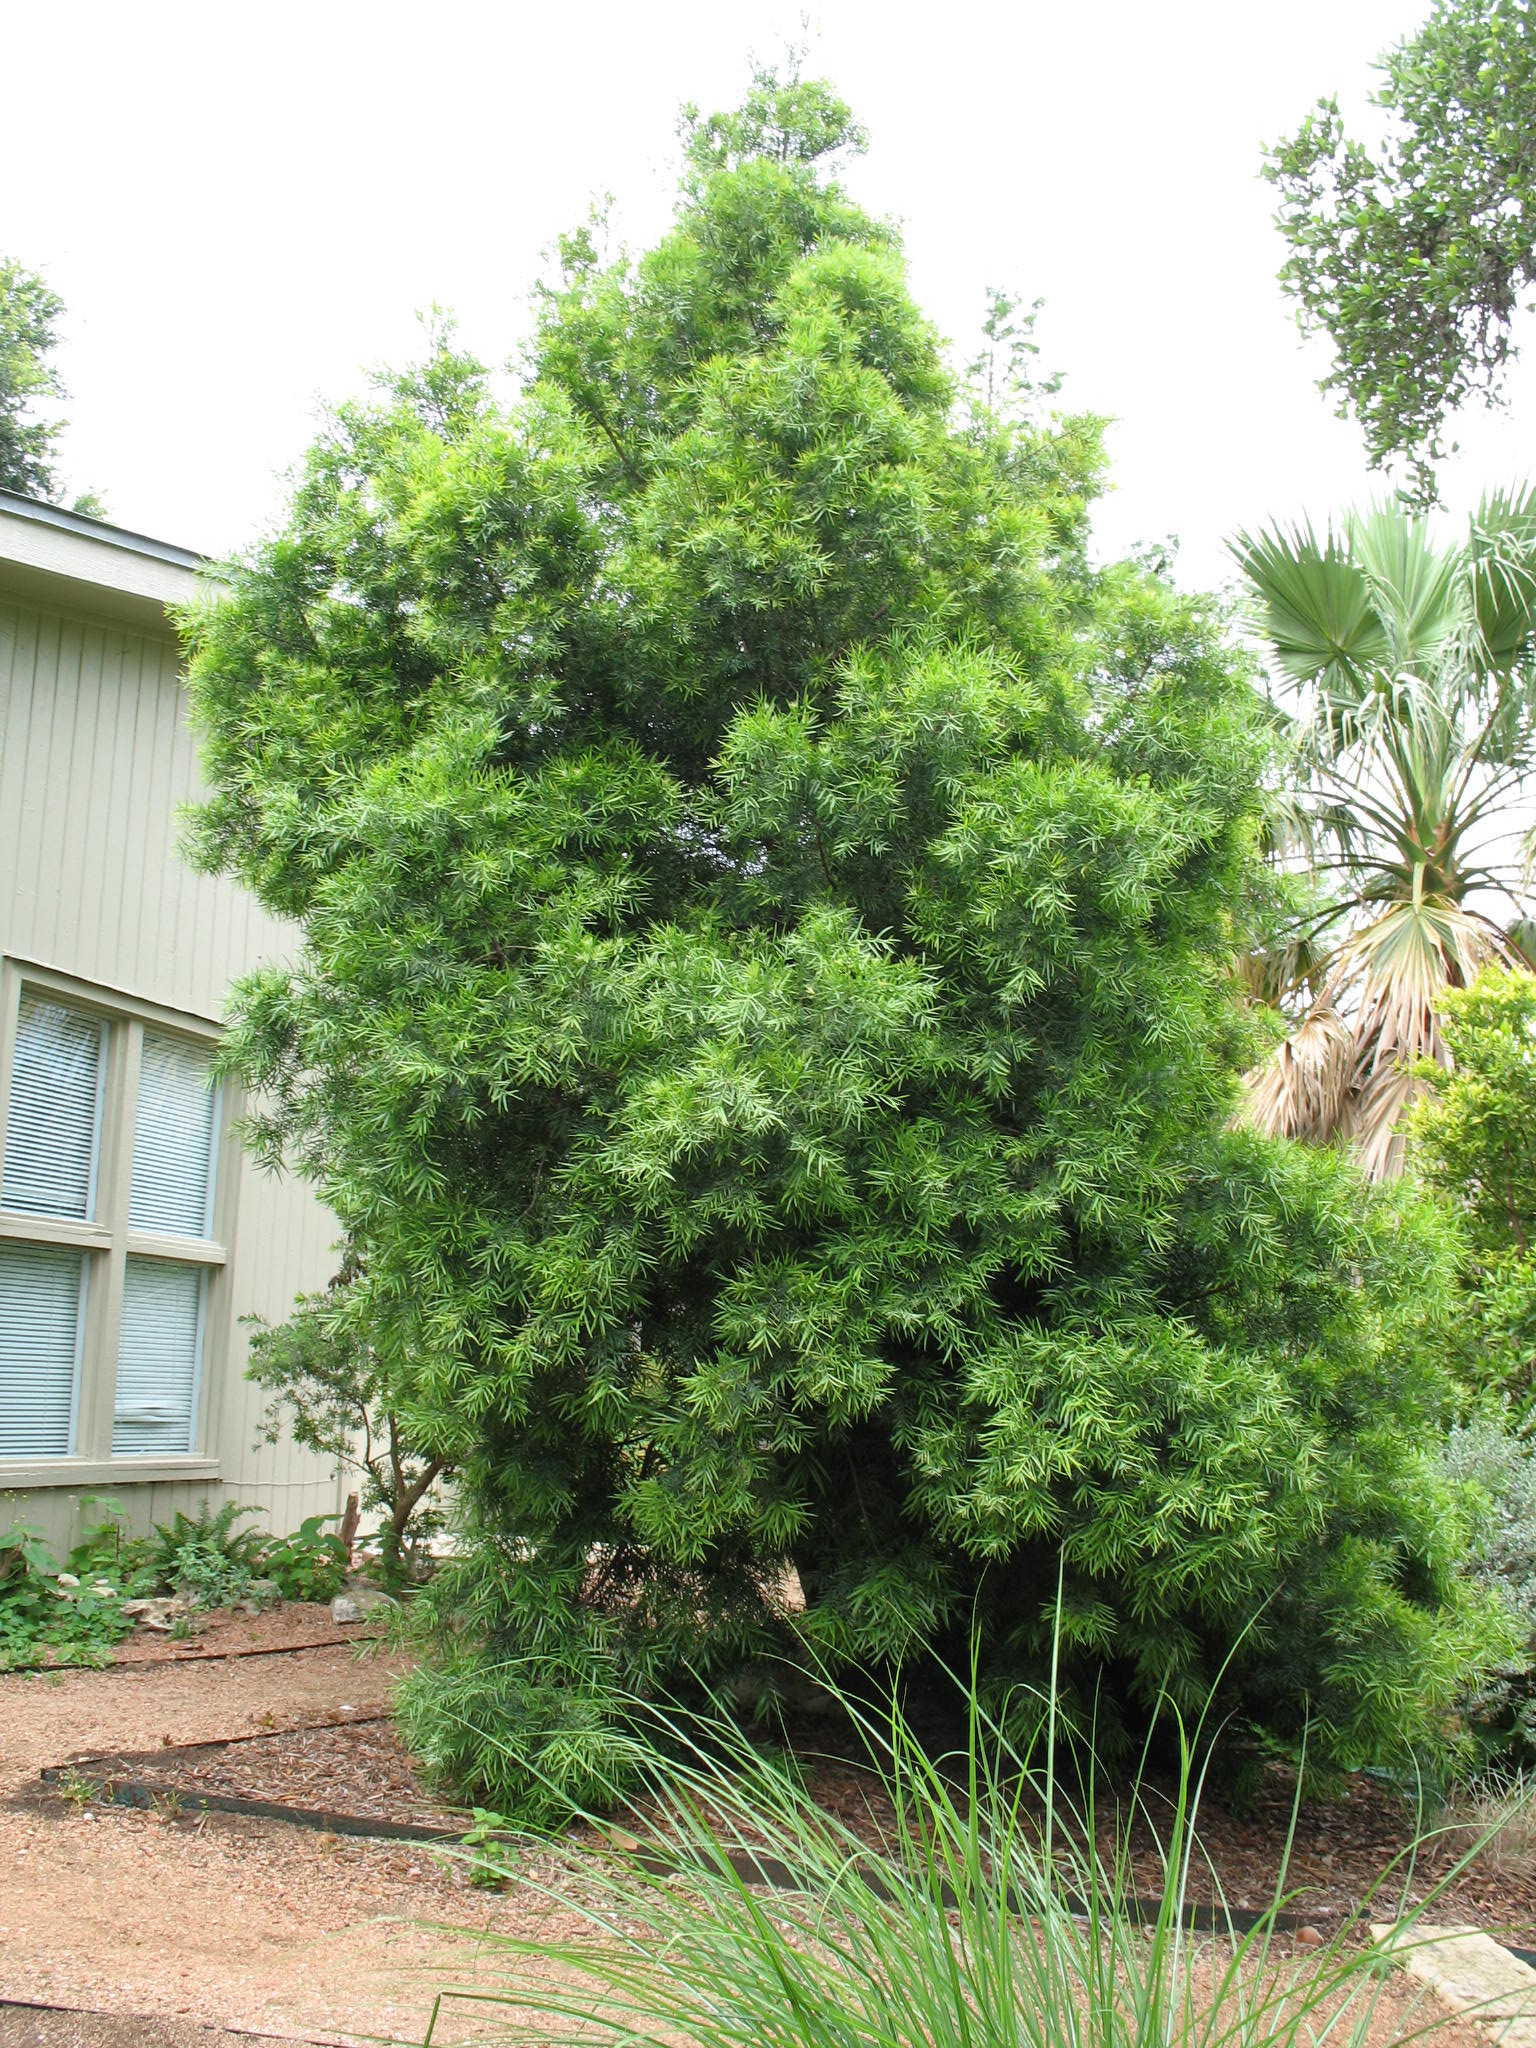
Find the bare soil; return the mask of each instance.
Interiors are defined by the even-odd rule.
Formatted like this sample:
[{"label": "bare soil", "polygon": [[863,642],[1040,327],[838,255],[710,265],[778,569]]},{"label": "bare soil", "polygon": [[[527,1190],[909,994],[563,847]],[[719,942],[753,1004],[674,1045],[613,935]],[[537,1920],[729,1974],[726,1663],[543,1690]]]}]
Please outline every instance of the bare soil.
[{"label": "bare soil", "polygon": [[[348,1705],[361,1714],[385,1708],[401,1665],[386,1657],[360,1659],[352,1646],[324,1645],[295,1654],[195,1662],[158,1656],[142,1667],[0,1675],[0,1999],[317,2040],[422,2039],[436,1991],[448,1984],[484,1984],[499,1965],[478,1939],[493,1932],[534,1938],[555,1924],[548,1906],[532,1895],[491,1894],[468,1887],[462,1870],[413,1845],[342,1838],[227,1815],[169,1818],[99,1804],[76,1810],[56,1794],[40,1798],[41,1769],[109,1749],[145,1752],[336,1717]],[[257,1647],[262,1618],[220,1631],[225,1647]],[[12,2015],[0,2033],[1,2048],[32,2023]]]},{"label": "bare soil", "polygon": [[[494,1894],[469,1886],[463,1865],[428,1845],[323,1834],[272,1820],[162,1808],[155,1813],[69,1799],[38,1781],[43,1767],[104,1756],[114,1770],[181,1788],[457,1828],[466,1820],[424,1785],[385,1714],[402,1663],[331,1639],[325,1609],[222,1622],[189,1654],[163,1646],[104,1670],[0,1675],[0,2048],[222,2048],[208,2027],[324,2042],[422,2038],[436,1992],[450,1985],[483,1989],[539,1965],[509,1962],[494,1944],[499,1935],[540,1943],[576,1939],[581,1924],[531,1884]],[[1345,1802],[1310,1810],[1298,1844],[1297,1877],[1313,1886],[1317,1920],[1354,1899],[1405,1835],[1406,1814],[1364,1780]],[[1204,1821],[1230,1899],[1261,1902],[1272,1879],[1277,1814],[1262,1808],[1246,1822],[1212,1811]],[[820,1766],[819,1789],[827,1802],[876,1830],[884,1824],[865,1776],[843,1760]],[[1382,2048],[1415,2010],[1419,2026],[1435,2012],[1395,1978],[1372,2026],[1369,2048]],[[1506,1890],[1466,1891],[1466,1918],[1532,1921],[1536,1899]],[[444,2043],[482,2041],[495,2032],[495,2009],[454,2004],[437,2032]],[[1462,2022],[1444,2033],[1445,2048],[1473,2048],[1477,2035]],[[66,2016],[5,2006],[8,1999],[74,2009]]]}]

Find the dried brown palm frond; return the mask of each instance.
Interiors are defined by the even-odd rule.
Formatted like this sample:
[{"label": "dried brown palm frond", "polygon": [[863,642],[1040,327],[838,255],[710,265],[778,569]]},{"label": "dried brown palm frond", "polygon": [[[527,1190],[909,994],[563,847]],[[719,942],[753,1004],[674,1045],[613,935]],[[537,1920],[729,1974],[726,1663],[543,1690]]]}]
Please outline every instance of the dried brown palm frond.
[{"label": "dried brown palm frond", "polygon": [[1344,1136],[1356,1058],[1354,1035],[1348,1024],[1330,1004],[1320,1002],[1270,1058],[1244,1078],[1246,1120],[1267,1134],[1327,1143]]},{"label": "dried brown palm frond", "polygon": [[[1398,1131],[1403,1112],[1420,1089],[1413,1070],[1420,1059],[1449,1063],[1438,1025],[1439,998],[1447,986],[1467,986],[1490,959],[1512,960],[1510,944],[1488,921],[1460,907],[1421,901],[1391,906],[1341,947],[1319,1002],[1270,1059],[1246,1077],[1246,1119],[1263,1132],[1318,1143],[1350,1143],[1373,1181],[1394,1179],[1402,1172],[1405,1145]],[[1340,1005],[1354,1004],[1354,1022],[1347,1022]]]}]

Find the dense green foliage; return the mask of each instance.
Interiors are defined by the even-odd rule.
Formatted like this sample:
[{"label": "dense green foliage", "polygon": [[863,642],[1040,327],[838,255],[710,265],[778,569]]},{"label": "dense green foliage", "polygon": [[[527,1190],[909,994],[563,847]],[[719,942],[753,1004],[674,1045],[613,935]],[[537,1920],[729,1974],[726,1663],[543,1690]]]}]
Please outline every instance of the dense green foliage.
[{"label": "dense green foliage", "polygon": [[693,126],[675,226],[643,259],[600,260],[595,229],[570,237],[511,410],[451,346],[334,419],[312,452],[285,526],[191,624],[191,685],[210,785],[195,848],[303,927],[300,957],[239,986],[227,1054],[262,1097],[256,1141],[316,1179],[360,1254],[349,1310],[414,1441],[459,1467],[467,1549],[428,1591],[450,1647],[407,1699],[413,1729],[441,1766],[506,1806],[599,1781],[623,1689],[688,1670],[724,1672],[805,1636],[835,1665],[918,1667],[980,1632],[986,1685],[1042,1666],[1063,1563],[1065,1673],[1110,1734],[1160,1695],[1202,1701],[1229,1652],[1234,1704],[1283,1739],[1312,1711],[1333,1755],[1354,1759],[1433,1739],[1478,1653],[1479,1612],[1452,1573],[1453,1505],[1423,1452],[1444,1397],[1434,1346],[1451,1267],[1428,1209],[1373,1198],[1347,1163],[1228,1129],[1246,1039],[1230,971],[1264,893],[1258,792],[1270,727],[1217,618],[1138,566],[1088,567],[1086,513],[1102,464],[1092,421],[1040,422],[1007,375],[961,385],[908,294],[898,242],[837,183],[836,156],[858,136],[826,87],[760,78],[742,111]]},{"label": "dense green foliage", "polygon": [[258,1511],[229,1500],[215,1512],[205,1498],[194,1518],[177,1508],[169,1524],[158,1524],[146,1545],[146,1567],[151,1583],[200,1607],[210,1608],[228,1605],[248,1596],[261,1567],[264,1539],[258,1531],[236,1525]]},{"label": "dense green foliage", "polygon": [[1444,1033],[1455,1064],[1451,1072],[1425,1070],[1429,1093],[1413,1114],[1414,1163],[1424,1181],[1454,1204],[1469,1250],[1465,1279],[1469,1313],[1459,1320],[1465,1376],[1477,1390],[1504,1392],[1527,1420],[1536,1394],[1536,975],[1489,968],[1469,988],[1446,997]]},{"label": "dense green foliage", "polygon": [[338,1518],[334,1515],[317,1515],[306,1518],[297,1530],[268,1544],[260,1558],[260,1573],[284,1600],[329,1602],[345,1583],[349,1563],[347,1547],[338,1533],[325,1526]]},{"label": "dense green foliage", "polygon": [[[59,342],[57,326],[64,312],[63,302],[40,277],[13,260],[0,258],[0,487],[49,501],[61,501],[65,493],[55,466],[56,444],[66,425],[62,418],[38,412],[39,403],[51,407],[68,395],[51,357]],[[103,507],[93,493],[76,498],[74,510],[100,517]]]},{"label": "dense green foliage", "polygon": [[121,1555],[116,1522],[109,1520],[86,1531],[61,1573],[40,1531],[30,1524],[14,1523],[0,1535],[0,1670],[102,1663],[109,1661],[112,1647],[132,1630],[132,1621],[121,1614],[122,1598],[137,1587],[138,1557]]},{"label": "dense green foliage", "polygon": [[1509,1432],[1505,1413],[1476,1412],[1449,1430],[1442,1459],[1448,1478],[1470,1491],[1472,1500],[1471,1537],[1462,1568],[1471,1579],[1493,1592],[1506,1608],[1515,1634],[1506,1664],[1488,1674],[1464,1705],[1480,1741],[1497,1756],[1494,1767],[1527,1766],[1536,1758],[1536,1445]]},{"label": "dense green foliage", "polygon": [[1337,388],[1363,424],[1373,463],[1407,456],[1416,491],[1432,499],[1446,417],[1477,389],[1492,395],[1510,351],[1510,325],[1522,294],[1536,278],[1536,162],[1529,141],[1536,124],[1536,11],[1529,0],[1438,0],[1422,30],[1386,53],[1379,101],[1393,117],[1388,137],[1378,155],[1347,135],[1335,100],[1323,100],[1294,135],[1268,152],[1267,173],[1281,192],[1280,225],[1292,252],[1280,276],[1297,300],[1304,325],[1328,331],[1337,362],[1324,388]]}]

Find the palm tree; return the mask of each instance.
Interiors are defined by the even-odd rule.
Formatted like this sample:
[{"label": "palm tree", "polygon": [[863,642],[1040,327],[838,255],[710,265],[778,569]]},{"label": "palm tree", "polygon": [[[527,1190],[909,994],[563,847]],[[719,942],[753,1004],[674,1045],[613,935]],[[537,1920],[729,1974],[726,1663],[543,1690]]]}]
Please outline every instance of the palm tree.
[{"label": "palm tree", "polygon": [[1424,518],[1379,508],[1318,539],[1309,526],[1240,536],[1233,549],[1257,601],[1257,621],[1288,695],[1297,775],[1273,798],[1272,852],[1303,898],[1281,951],[1248,964],[1251,986],[1290,1014],[1293,1027],[1276,1054],[1247,1077],[1246,1115],[1266,1132],[1354,1145],[1375,1180],[1402,1171],[1401,1114],[1416,1090],[1415,1061],[1449,1062],[1437,1020],[1442,989],[1468,984],[1488,959],[1517,960],[1527,942],[1526,869],[1515,806],[1536,753],[1536,489],[1485,498],[1463,546],[1435,549]]}]

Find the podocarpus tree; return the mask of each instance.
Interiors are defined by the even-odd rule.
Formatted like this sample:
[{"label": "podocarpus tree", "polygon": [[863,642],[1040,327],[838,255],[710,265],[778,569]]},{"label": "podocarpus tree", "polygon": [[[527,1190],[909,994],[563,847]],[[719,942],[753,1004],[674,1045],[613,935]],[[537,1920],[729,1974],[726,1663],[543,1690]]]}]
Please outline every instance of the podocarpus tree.
[{"label": "podocarpus tree", "polygon": [[908,292],[896,236],[850,201],[835,168],[858,134],[827,87],[760,77],[741,112],[692,125],[674,228],[643,260],[601,260],[592,229],[567,241],[511,411],[451,346],[334,421],[313,450],[286,524],[193,625],[191,680],[211,787],[197,847],[303,928],[300,955],[239,989],[229,1052],[267,1102],[258,1135],[314,1176],[360,1249],[369,1337],[416,1435],[461,1471],[467,1550],[436,1587],[456,1648],[413,1697],[417,1737],[502,1802],[582,1779],[606,1743],[614,1686],[729,1671],[804,1636],[845,1667],[962,1657],[974,1624],[989,1681],[1041,1668],[1063,1567],[1065,1664],[1111,1715],[1204,1695],[1225,1655],[1253,1718],[1294,1733],[1310,1699],[1336,1755],[1425,1736],[1476,1648],[1448,1575],[1448,1522],[1415,1443],[1440,1395],[1424,1343],[1444,1262],[1423,1218],[1369,1200],[1347,1165],[1228,1129],[1242,1047],[1230,965],[1259,892],[1257,702],[1212,616],[1137,567],[1089,568],[1085,516],[1102,461],[1092,421],[1040,425],[958,386]]}]

